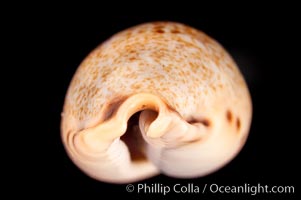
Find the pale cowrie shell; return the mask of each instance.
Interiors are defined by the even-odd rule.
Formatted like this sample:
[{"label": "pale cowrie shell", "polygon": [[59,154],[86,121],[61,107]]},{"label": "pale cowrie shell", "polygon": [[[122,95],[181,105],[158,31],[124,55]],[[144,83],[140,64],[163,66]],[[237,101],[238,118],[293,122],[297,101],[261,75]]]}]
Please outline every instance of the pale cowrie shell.
[{"label": "pale cowrie shell", "polygon": [[243,146],[248,134],[251,120],[252,110],[250,95],[242,75],[233,60],[220,44],[202,32],[182,24],[170,22],[156,22],[143,24],[130,28],[115,35],[91,52],[81,64],[73,78],[67,93],[63,111],[61,128],[62,138],[65,148],[73,162],[84,172],[91,177],[101,181],[115,183],[126,183],[141,180],[162,173],[173,177],[186,178],[201,177],[217,170],[233,159]]}]

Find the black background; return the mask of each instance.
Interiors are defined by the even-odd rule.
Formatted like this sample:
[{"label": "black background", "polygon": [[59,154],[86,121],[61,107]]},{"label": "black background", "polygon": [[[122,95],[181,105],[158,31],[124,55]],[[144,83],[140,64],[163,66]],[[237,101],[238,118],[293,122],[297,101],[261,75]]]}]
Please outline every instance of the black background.
[{"label": "black background", "polygon": [[[201,30],[217,40],[227,49],[237,62],[246,78],[251,93],[253,104],[253,118],[250,134],[245,146],[237,157],[229,164],[217,172],[203,178],[187,180],[175,179],[162,175],[140,182],[149,184],[154,183],[161,183],[167,185],[193,183],[200,186],[213,183],[224,185],[260,184],[277,185],[294,185],[297,193],[298,162],[300,158],[297,151],[298,143],[297,135],[301,132],[297,129],[300,117],[290,113],[298,113],[299,107],[296,95],[298,91],[298,75],[295,71],[299,64],[294,59],[298,58],[298,50],[293,49],[297,44],[297,14],[290,8],[280,5],[276,8],[268,6],[264,7],[247,5],[241,5],[241,7],[230,10],[222,7],[218,10],[204,7],[193,11],[191,15],[186,15],[180,12],[172,14],[156,14],[156,12],[140,14],[133,12],[102,14],[106,7],[101,7],[90,12],[85,8],[75,10],[71,8],[36,10],[25,18],[21,17],[17,20],[27,28],[19,28],[23,33],[18,36],[29,48],[26,60],[27,66],[26,71],[33,75],[26,78],[26,82],[32,90],[28,94],[24,100],[28,112],[23,118],[30,134],[24,151],[29,150],[30,156],[23,165],[23,173],[27,176],[16,184],[21,187],[25,187],[27,192],[58,196],[64,194],[73,196],[84,195],[90,200],[94,195],[100,199],[106,192],[113,196],[121,194],[126,198],[141,198],[147,195],[126,192],[125,185],[113,185],[99,182],[88,177],[84,174],[71,162],[66,154],[60,139],[60,116],[66,91],[76,68],[89,52],[110,36],[124,29],[144,22],[165,20],[181,22]],[[198,199],[204,199],[208,196],[222,198],[222,194],[185,194]],[[268,197],[287,199],[296,195],[278,194]],[[250,195],[231,195],[239,199]],[[186,198],[185,195],[176,194],[177,198]],[[156,194],[157,199],[163,198],[162,194]],[[20,66],[20,71],[24,70],[24,66]]]}]

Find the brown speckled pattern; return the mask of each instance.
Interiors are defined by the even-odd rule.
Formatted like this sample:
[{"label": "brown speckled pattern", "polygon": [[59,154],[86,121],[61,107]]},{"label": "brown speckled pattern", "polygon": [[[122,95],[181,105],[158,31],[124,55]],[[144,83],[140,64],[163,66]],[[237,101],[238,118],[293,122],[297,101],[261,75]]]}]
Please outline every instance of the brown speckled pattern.
[{"label": "brown speckled pattern", "polygon": [[[187,121],[197,118],[210,115],[217,110],[224,113],[230,108],[233,116],[231,122],[235,125],[234,117],[240,114],[241,108],[250,110],[250,100],[245,98],[248,94],[245,83],[236,65],[224,49],[214,40],[202,32],[187,26],[178,23],[164,22],[157,22],[140,25],[121,32],[115,35],[94,50],[83,62],[78,69],[69,88],[66,98],[63,114],[63,131],[71,130],[75,132],[81,129],[94,126],[105,118],[106,114],[101,112],[116,99],[122,99],[136,93],[150,93],[161,97],[171,108],[175,110]],[[239,126],[243,126],[248,119],[242,119]]]}]

